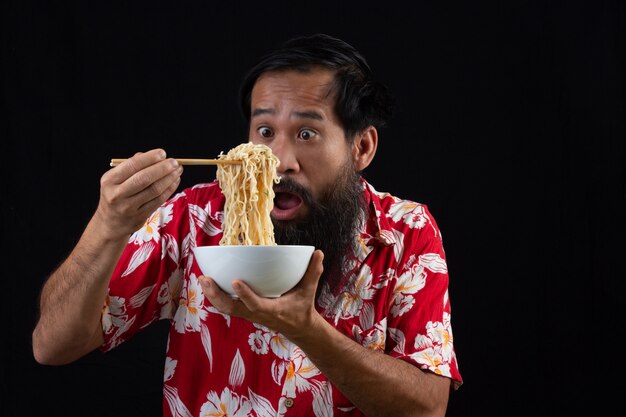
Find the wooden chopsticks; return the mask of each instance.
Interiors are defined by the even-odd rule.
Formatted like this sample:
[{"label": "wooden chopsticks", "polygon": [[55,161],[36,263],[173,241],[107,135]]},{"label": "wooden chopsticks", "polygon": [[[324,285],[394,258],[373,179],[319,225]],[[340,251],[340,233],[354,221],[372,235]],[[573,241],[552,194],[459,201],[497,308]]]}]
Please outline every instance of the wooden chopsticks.
[{"label": "wooden chopsticks", "polygon": [[[240,164],[242,161],[234,160],[208,159],[179,158],[174,158],[179,162],[180,165],[207,165],[230,164]],[[118,165],[126,160],[125,158],[115,158],[111,159],[110,166],[112,167]]]}]

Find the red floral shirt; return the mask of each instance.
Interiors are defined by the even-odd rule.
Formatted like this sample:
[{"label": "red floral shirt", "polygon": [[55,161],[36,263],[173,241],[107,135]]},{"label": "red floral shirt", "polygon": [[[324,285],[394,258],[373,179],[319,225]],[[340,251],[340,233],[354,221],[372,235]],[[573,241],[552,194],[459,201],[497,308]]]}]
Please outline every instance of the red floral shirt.
[{"label": "red floral shirt", "polygon": [[[299,348],[280,334],[260,325],[220,313],[203,295],[198,279],[201,273],[191,250],[196,246],[218,245],[221,237],[224,200],[217,181],[198,185],[180,192],[154,212],[143,228],[133,234],[112,276],[102,318],[105,340],[100,350],[109,351],[156,320],[166,319],[171,321],[164,371],[164,416],[363,416],[361,412],[331,384]],[[448,274],[440,231],[426,206],[379,192],[362,179],[370,215],[363,224],[357,244],[343,267],[348,281],[335,296],[324,286],[316,308],[335,328],[369,349],[377,350],[452,379],[457,387],[462,383],[453,347],[448,290]]]}]

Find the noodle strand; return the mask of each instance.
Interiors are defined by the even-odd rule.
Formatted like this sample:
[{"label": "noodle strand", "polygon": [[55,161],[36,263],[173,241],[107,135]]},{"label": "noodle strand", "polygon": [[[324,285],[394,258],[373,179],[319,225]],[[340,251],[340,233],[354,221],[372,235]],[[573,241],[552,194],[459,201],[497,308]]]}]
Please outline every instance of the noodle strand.
[{"label": "noodle strand", "polygon": [[249,143],[243,143],[232,149],[225,155],[222,151],[217,158],[224,160],[238,160],[241,164],[218,164],[216,175],[225,198],[223,229],[223,235],[219,243],[221,245],[276,245],[274,238],[274,231],[270,216],[274,197],[273,184],[281,181],[276,172],[279,161],[270,148],[262,144]]}]

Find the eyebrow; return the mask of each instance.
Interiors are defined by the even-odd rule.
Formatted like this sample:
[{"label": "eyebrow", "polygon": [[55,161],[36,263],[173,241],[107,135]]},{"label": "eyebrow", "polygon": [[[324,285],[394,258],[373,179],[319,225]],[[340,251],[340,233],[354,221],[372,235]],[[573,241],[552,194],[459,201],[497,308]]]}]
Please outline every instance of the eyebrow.
[{"label": "eyebrow", "polygon": [[[296,111],[291,114],[299,118],[317,120],[323,120],[323,115],[315,111]],[[257,108],[252,112],[252,117],[267,114],[275,114],[275,111],[273,109],[263,108]]]}]

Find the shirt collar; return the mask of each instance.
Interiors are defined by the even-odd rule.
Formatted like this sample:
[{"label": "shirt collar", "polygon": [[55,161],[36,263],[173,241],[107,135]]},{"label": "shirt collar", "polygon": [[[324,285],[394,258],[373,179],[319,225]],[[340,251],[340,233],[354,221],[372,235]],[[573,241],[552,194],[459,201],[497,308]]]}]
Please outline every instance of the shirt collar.
[{"label": "shirt collar", "polygon": [[395,235],[386,215],[382,207],[382,200],[386,198],[393,198],[390,194],[377,192],[372,185],[368,183],[365,179],[361,178],[364,189],[364,198],[367,209],[366,216],[362,225],[358,241],[357,256],[359,259],[363,259],[377,246],[390,246],[396,243]]}]

